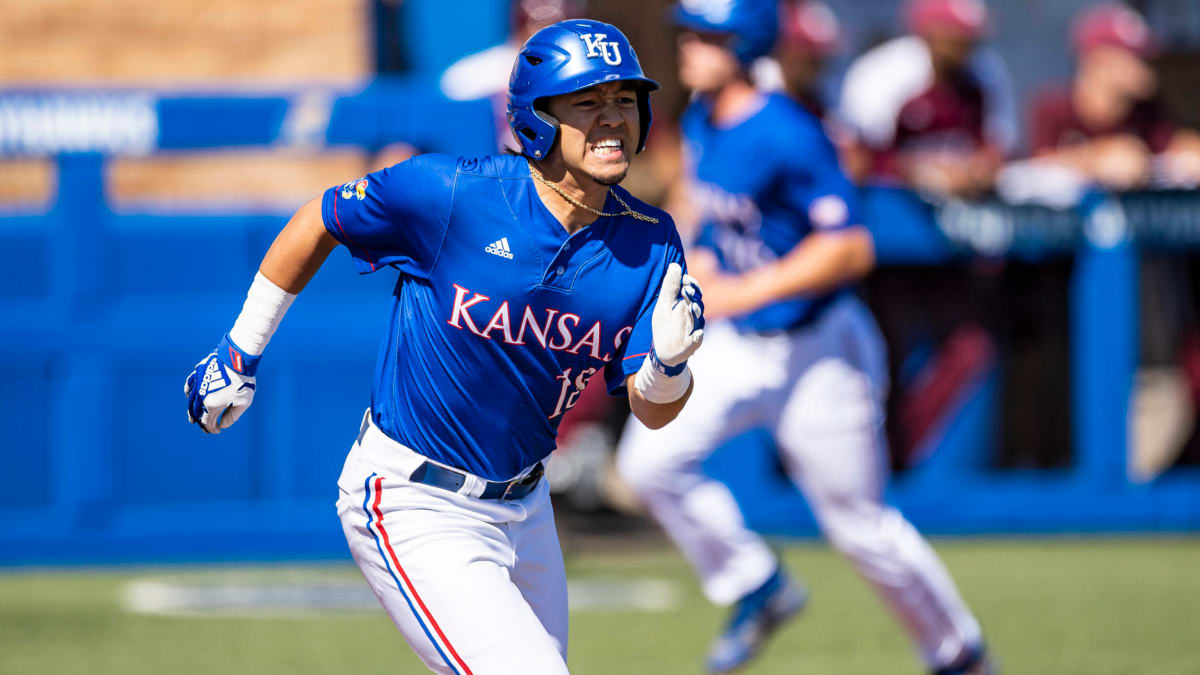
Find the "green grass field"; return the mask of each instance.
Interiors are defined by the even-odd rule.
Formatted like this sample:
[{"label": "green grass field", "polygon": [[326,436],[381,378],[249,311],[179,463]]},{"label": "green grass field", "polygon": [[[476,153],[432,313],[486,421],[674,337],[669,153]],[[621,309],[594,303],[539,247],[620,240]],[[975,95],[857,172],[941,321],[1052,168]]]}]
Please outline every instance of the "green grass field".
[{"label": "green grass field", "polygon": [[[352,674],[425,672],[381,612],[313,612],[295,616],[170,616],[134,613],[124,609],[121,598],[130,581],[182,577],[218,584],[232,575],[285,579],[291,574],[326,577],[353,586],[357,569],[340,566],[275,568],[172,568],[0,573],[0,674],[106,674],[319,673]],[[1006,674],[1180,675],[1200,673],[1200,538],[948,540],[936,544],[981,621]],[[675,602],[663,610],[593,609],[572,612],[570,666],[574,675],[700,673],[705,646],[724,619],[724,612],[707,604],[675,551],[665,548],[579,553],[567,560],[571,579],[596,581],[650,579],[668,582],[675,590]],[[787,567],[811,585],[812,601],[803,617],[785,627],[748,674],[916,674],[922,671],[906,639],[878,601],[844,561],[823,546],[804,544],[786,548]]]}]

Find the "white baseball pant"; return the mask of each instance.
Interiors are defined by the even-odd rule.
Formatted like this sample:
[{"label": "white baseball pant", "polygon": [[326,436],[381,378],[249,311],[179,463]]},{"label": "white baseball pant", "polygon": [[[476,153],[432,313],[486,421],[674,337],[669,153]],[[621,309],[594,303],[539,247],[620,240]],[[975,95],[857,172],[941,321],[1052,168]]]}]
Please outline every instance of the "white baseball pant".
[{"label": "white baseball pant", "polygon": [[565,573],[545,478],[522,500],[477,499],[484,482],[469,474],[459,493],[407,480],[425,458],[391,439],[369,422],[347,456],[338,484],[340,493],[337,509],[351,553],[375,595],[416,654],[434,673],[464,675],[566,674],[568,612]]},{"label": "white baseball pant", "polygon": [[729,605],[765,582],[778,562],[760,535],[748,529],[728,487],[704,475],[701,464],[717,445],[751,428],[771,428],[791,479],[803,492],[823,533],[833,547],[847,556],[884,599],[916,641],[926,662],[934,666],[949,663],[980,640],[980,626],[961,598],[947,570],[925,540],[897,510],[881,502],[886,470],[883,425],[887,377],[883,343],[871,315],[855,297],[837,300],[812,326],[786,333],[766,334],[740,333],[728,322],[710,322],[703,347],[688,361],[695,377],[694,392],[679,416],[665,428],[652,432],[631,416],[618,451],[618,471],[692,564],[710,601]]}]

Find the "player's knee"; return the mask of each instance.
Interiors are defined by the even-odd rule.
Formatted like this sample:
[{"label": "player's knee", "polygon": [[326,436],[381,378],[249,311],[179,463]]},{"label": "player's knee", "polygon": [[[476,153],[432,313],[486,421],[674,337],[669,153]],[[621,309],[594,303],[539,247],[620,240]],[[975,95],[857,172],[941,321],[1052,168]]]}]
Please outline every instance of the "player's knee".
[{"label": "player's knee", "polygon": [[696,474],[698,468],[680,456],[662,452],[660,448],[643,447],[637,453],[625,453],[626,457],[618,457],[617,467],[618,473],[627,486],[644,502],[652,502],[664,499],[675,499],[681,494],[687,492],[689,487],[698,482]]},{"label": "player's knee", "polygon": [[878,505],[866,500],[852,498],[826,499],[815,509],[817,518],[824,535],[832,547],[851,558],[856,558],[873,554],[886,546],[883,529],[884,509]]}]

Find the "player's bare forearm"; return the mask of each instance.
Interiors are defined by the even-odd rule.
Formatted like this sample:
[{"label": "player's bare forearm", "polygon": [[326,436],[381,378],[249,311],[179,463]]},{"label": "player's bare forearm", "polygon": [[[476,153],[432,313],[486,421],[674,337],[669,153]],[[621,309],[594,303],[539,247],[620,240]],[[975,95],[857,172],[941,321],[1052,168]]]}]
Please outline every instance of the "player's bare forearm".
[{"label": "player's bare forearm", "polygon": [[1166,153],[1179,153],[1183,152],[1200,155],[1200,133],[1195,130],[1187,128],[1180,128],[1171,137],[1165,150]]},{"label": "player's bare forearm", "polygon": [[326,229],[321,216],[321,198],[318,197],[305,204],[292,217],[271,245],[262,262],[259,271],[272,282],[289,293],[299,294],[315,274],[329,254],[339,243]]},{"label": "player's bare forearm", "polygon": [[[866,228],[860,226],[834,232],[817,232],[809,235],[781,259],[738,276],[710,273],[710,279],[700,278],[704,290],[705,314],[710,317],[743,315],[775,302],[799,296],[820,295],[859,280],[871,270],[875,261],[873,240]],[[694,269],[697,256],[689,255]]]},{"label": "player's bare forearm", "polygon": [[675,401],[668,403],[655,403],[648,400],[638,391],[635,385],[635,375],[630,375],[627,379],[627,391],[632,413],[644,425],[651,430],[662,428],[675,419],[682,410],[692,392],[694,385],[694,380],[688,387],[684,395]]},{"label": "player's bare forearm", "polygon": [[1076,146],[1065,148],[1044,149],[1036,152],[1033,158],[1040,160],[1064,166],[1084,173],[1088,172],[1093,161],[1094,152],[1089,143],[1081,143]]},{"label": "player's bare forearm", "polygon": [[838,144],[839,156],[848,178],[854,183],[859,184],[863,183],[870,171],[872,160],[872,152],[864,143],[852,139]]},{"label": "player's bare forearm", "polygon": [[758,307],[797,296],[823,294],[859,280],[871,270],[875,261],[873,239],[863,226],[833,232],[817,232],[806,237],[786,255],[774,263],[758,268],[744,275],[747,296],[760,299]]}]

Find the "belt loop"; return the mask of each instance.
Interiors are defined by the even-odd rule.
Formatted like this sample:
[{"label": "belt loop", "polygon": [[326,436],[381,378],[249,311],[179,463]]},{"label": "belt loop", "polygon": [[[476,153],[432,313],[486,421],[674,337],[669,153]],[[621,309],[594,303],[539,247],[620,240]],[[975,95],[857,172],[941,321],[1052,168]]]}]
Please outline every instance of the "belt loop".
[{"label": "belt loop", "polygon": [[371,408],[367,408],[365,412],[360,426],[360,430],[356,439],[356,443],[361,445],[363,439],[370,425]]},{"label": "belt loop", "polygon": [[466,483],[461,493],[472,498],[480,498],[483,494],[487,485],[487,481],[472,474],[465,474],[466,478]]}]

